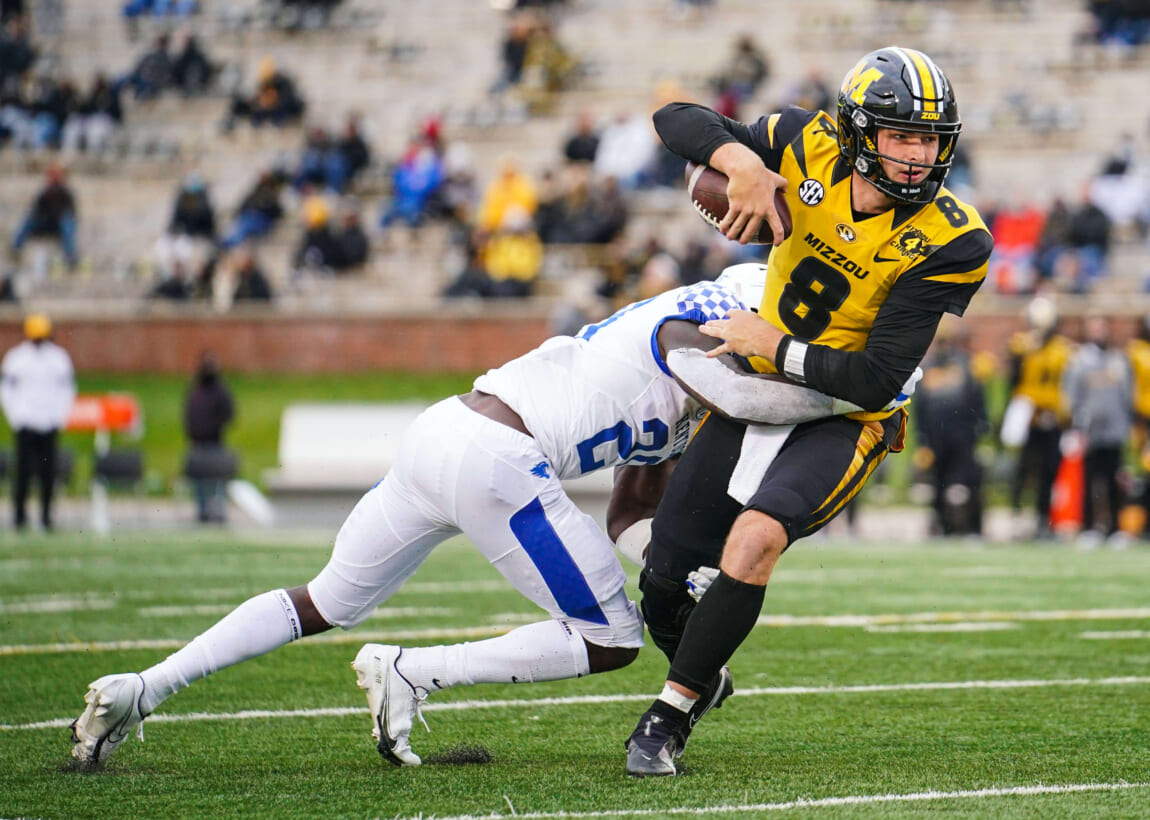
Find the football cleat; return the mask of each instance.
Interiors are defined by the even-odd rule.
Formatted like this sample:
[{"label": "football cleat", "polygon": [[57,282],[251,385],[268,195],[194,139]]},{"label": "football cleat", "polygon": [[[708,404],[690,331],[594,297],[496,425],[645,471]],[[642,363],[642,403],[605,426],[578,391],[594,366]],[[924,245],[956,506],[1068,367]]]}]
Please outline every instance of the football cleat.
[{"label": "football cleat", "polygon": [[722,704],[733,692],[733,679],[729,667],[723,666],[715,683],[702,694],[693,706],[688,714],[688,721],[686,726],[680,734],[676,757],[681,756],[691,732],[700,719],[711,710],[721,708]]},{"label": "football cleat", "polygon": [[679,733],[671,725],[667,718],[649,709],[641,718],[637,727],[626,743],[627,753],[626,771],[628,775],[639,777],[674,776],[677,772],[675,762],[681,752],[679,745]]},{"label": "football cleat", "polygon": [[142,711],[141,703],[144,690],[144,681],[138,673],[107,675],[91,683],[84,699],[88,705],[82,714],[71,724],[73,744],[72,756],[86,766],[93,767],[103,764],[128,736],[132,728],[136,728],[138,737],[143,740],[143,719],[148,716]]},{"label": "football cleat", "polygon": [[410,734],[416,717],[430,731],[420,709],[427,696],[426,690],[412,685],[398,670],[396,664],[402,653],[402,647],[376,644],[367,644],[361,648],[352,666],[357,675],[357,685],[367,693],[368,705],[373,717],[373,736],[377,742],[377,748],[384,759],[396,766],[419,766],[422,761],[410,748]]}]

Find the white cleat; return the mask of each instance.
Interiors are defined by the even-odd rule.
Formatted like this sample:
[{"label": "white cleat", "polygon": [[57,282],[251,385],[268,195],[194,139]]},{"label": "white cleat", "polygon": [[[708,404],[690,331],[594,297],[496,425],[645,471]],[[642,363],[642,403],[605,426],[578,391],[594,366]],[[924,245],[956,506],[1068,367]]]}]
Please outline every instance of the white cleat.
[{"label": "white cleat", "polygon": [[377,741],[378,750],[384,759],[397,766],[419,766],[422,761],[410,748],[410,734],[416,717],[430,731],[421,713],[421,707],[428,693],[420,687],[415,687],[397,670],[396,663],[403,652],[401,647],[367,643],[359,652],[352,666],[357,675],[357,685],[367,693],[368,705],[373,717],[373,736]]},{"label": "white cleat", "polygon": [[136,727],[138,736],[143,741],[143,720],[147,715],[142,712],[141,702],[144,691],[144,681],[138,673],[107,675],[91,683],[84,699],[88,705],[82,714],[71,725],[73,743],[72,756],[86,766],[93,767],[103,764],[128,736],[132,729]]}]

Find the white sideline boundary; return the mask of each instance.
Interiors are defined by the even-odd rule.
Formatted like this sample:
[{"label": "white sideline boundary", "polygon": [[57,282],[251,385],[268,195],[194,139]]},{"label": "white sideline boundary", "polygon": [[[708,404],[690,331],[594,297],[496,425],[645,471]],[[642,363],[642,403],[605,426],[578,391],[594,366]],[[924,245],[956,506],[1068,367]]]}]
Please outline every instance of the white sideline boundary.
[{"label": "white sideline boundary", "polygon": [[[1085,678],[1038,680],[989,680],[811,687],[807,686],[750,688],[736,690],[733,697],[863,694],[914,691],[1001,690],[1085,686],[1150,685],[1150,676],[1141,677]],[[649,701],[655,697],[653,693],[629,694],[589,695],[526,699],[475,700],[424,704],[421,711],[462,711],[499,708],[530,708]],[[224,713],[156,714],[147,719],[148,724],[261,719],[277,719],[335,717],[366,714],[364,706],[290,710],[248,710]],[[0,731],[32,730],[68,727],[74,718],[68,717],[23,724],[0,724]]]},{"label": "white sideline boundary", "polygon": [[526,820],[566,820],[570,818],[595,818],[673,816],[728,814],[890,803],[903,803],[942,800],[963,800],[1002,797],[1051,795],[1091,792],[1112,792],[1150,787],[1150,783],[1121,781],[1112,783],[1058,784],[991,788],[957,791],[931,791],[901,794],[863,795],[817,798],[801,798],[790,801],[774,803],[723,805],[703,807],[680,807],[606,810],[587,812],[570,811],[552,812],[515,812],[513,806],[511,814],[492,813],[477,815],[419,815],[395,818],[395,820],[503,820],[508,817]]}]

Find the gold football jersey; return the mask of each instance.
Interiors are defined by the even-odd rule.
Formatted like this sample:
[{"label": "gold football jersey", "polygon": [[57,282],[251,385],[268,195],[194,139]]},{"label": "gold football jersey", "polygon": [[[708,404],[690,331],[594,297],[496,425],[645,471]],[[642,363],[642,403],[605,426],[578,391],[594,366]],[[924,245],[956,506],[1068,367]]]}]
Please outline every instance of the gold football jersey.
[{"label": "gold football jersey", "polygon": [[1055,414],[1061,421],[1066,419],[1068,411],[1061,387],[1063,373],[1073,353],[1073,347],[1069,340],[1057,334],[1045,340],[1031,330],[1017,333],[1011,338],[1010,347],[1012,354],[1019,357],[1018,381],[1014,388],[1014,394],[1027,396],[1034,404],[1036,413],[1044,411]]},{"label": "gold football jersey", "polygon": [[[863,350],[876,316],[896,281],[923,271],[916,284],[915,297],[930,301],[938,307],[961,315],[974,289],[986,277],[986,261],[967,271],[962,263],[947,266],[947,245],[962,234],[987,228],[977,211],[943,188],[931,204],[900,206],[881,214],[856,216],[851,205],[851,170],[841,161],[834,122],[823,112],[814,113],[798,131],[794,108],[786,115],[777,113],[766,122],[772,148],[782,151],[779,171],[789,182],[785,195],[794,229],[786,241],[772,249],[767,265],[766,287],[758,314],[797,339],[850,351]],[[750,360],[759,372],[777,372],[773,362],[756,357]],[[862,420],[885,418],[890,412],[852,414]]]},{"label": "gold football jersey", "polygon": [[1134,376],[1134,408],[1137,415],[1144,419],[1150,419],[1150,341],[1142,339],[1134,339],[1129,342],[1127,350]]}]

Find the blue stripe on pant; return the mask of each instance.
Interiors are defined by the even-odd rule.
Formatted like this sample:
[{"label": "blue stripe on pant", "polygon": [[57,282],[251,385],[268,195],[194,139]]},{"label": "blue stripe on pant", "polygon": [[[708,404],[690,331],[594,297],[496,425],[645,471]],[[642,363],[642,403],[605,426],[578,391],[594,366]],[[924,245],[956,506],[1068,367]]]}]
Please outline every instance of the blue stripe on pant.
[{"label": "blue stripe on pant", "polygon": [[608,621],[577,565],[547,518],[540,500],[536,498],[511,516],[510,526],[513,533],[541,574],[549,590],[564,613],[570,617],[602,625],[608,625]]}]

